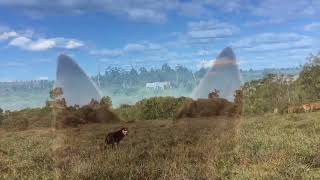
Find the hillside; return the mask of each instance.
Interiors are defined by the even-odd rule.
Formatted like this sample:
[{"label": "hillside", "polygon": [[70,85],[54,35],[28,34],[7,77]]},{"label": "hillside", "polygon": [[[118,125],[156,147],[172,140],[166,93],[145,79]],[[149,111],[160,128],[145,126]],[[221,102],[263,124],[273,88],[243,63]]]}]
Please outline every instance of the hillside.
[{"label": "hillside", "polygon": [[[320,113],[279,115],[267,114],[263,116],[258,116],[239,119],[232,119],[223,117],[190,119],[183,119],[176,122],[169,120],[138,121],[125,124],[98,124],[84,125],[79,127],[53,131],[49,128],[36,128],[20,131],[0,128],[0,179],[19,179],[23,178],[38,179],[143,179],[287,179],[315,179],[320,178],[320,123],[319,119]],[[116,129],[124,125],[129,128],[129,134],[120,145],[118,149],[103,148],[103,142],[106,132]]]}]

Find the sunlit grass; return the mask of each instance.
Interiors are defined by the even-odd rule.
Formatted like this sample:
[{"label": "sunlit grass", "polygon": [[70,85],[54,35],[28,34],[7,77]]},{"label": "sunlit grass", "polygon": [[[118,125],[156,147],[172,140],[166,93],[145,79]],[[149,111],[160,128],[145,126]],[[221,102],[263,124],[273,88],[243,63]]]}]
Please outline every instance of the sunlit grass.
[{"label": "sunlit grass", "polygon": [[320,178],[320,113],[280,115],[268,114],[262,116],[250,117],[242,119],[216,118],[187,119],[176,122],[171,120],[139,121],[126,124],[129,129],[129,134],[117,149],[105,148],[103,142],[106,133],[124,125],[122,124],[94,124],[54,131],[49,128],[34,128],[21,131],[0,128],[0,179],[127,179],[316,179]]}]

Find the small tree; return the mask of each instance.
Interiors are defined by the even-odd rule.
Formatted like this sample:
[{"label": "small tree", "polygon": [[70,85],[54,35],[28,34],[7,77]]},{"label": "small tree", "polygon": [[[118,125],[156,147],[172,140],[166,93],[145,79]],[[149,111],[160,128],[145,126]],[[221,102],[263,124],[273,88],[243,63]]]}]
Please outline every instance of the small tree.
[{"label": "small tree", "polygon": [[303,68],[302,72],[301,72],[298,80],[299,84],[299,86],[301,89],[302,95],[301,95],[304,100],[308,102],[320,100],[320,78],[319,80],[320,74],[320,54],[316,56],[312,55],[312,56],[308,58],[310,62],[306,64]]},{"label": "small tree", "polygon": [[59,113],[59,109],[64,108],[66,108],[62,106],[65,105],[65,101],[64,98],[61,99],[63,92],[61,87],[57,87],[55,88],[49,92],[50,98],[52,99],[51,103],[52,113],[53,117],[51,126],[53,127],[57,126],[56,125],[57,114]]},{"label": "small tree", "polygon": [[102,97],[100,101],[100,105],[110,107],[112,106],[112,101],[110,97],[109,96],[105,96],[103,97]]},{"label": "small tree", "polygon": [[58,87],[54,88],[54,89],[50,91],[50,98],[54,100],[56,100],[56,99],[61,97],[63,94],[62,88],[61,87]]}]

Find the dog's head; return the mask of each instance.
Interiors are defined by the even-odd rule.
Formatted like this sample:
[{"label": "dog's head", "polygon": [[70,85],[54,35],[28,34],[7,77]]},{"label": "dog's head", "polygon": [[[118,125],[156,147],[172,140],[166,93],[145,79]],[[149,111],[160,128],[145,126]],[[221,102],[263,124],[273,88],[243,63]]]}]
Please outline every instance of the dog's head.
[{"label": "dog's head", "polygon": [[125,127],[121,129],[121,131],[123,135],[127,135],[128,133],[128,128],[125,128]]}]

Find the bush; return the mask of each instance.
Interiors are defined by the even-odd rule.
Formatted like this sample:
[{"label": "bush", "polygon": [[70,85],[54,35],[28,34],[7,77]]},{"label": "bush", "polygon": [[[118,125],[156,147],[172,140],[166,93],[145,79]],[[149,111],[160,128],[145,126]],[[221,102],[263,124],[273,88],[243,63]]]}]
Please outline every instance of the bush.
[{"label": "bush", "polygon": [[110,97],[109,96],[105,96],[101,98],[100,103],[102,105],[104,105],[111,108],[112,106],[112,101]]},{"label": "bush", "polygon": [[320,92],[319,94],[320,88],[320,78],[319,80],[320,72],[320,54],[316,56],[312,55],[312,56],[308,58],[309,63],[306,63],[303,68],[299,76],[299,78],[297,82],[298,86],[297,85],[297,90],[299,90],[300,99],[302,99],[302,102],[305,103],[310,102],[314,102],[320,100]]},{"label": "bush", "polygon": [[238,116],[242,114],[242,99],[243,97],[242,90],[237,90],[235,94],[235,97],[234,102],[230,102],[227,100],[223,98],[219,98],[219,96],[218,95],[210,96],[209,94],[210,99],[201,99],[189,101],[189,102],[184,104],[179,110],[176,117],[178,119],[186,117],[194,118],[201,117],[222,116]]},{"label": "bush", "polygon": [[52,120],[51,111],[49,108],[43,107],[45,108],[35,108],[33,109],[29,108],[18,111],[12,111],[14,112],[6,111],[2,116],[2,124],[1,126],[8,129],[17,129],[22,130],[30,128],[41,127],[50,127],[51,125]]},{"label": "bush", "polygon": [[278,109],[281,112],[287,109],[287,108],[292,96],[292,84],[286,82],[286,76],[280,76],[273,74],[268,74],[265,78],[259,80],[246,83],[243,88],[244,100],[244,110],[245,114],[249,115],[256,114],[263,114],[269,112],[274,112],[274,109]]},{"label": "bush", "polygon": [[111,99],[109,98],[103,98],[100,103],[96,101],[92,100],[89,104],[82,107],[75,106],[73,107],[64,107],[59,113],[58,111],[57,118],[58,122],[57,123],[57,127],[61,128],[68,127],[75,127],[81,124],[96,123],[107,123],[116,122],[120,121],[120,119],[114,112],[110,110],[111,103]]},{"label": "bush", "polygon": [[120,116],[122,118],[126,120],[144,120],[163,119],[174,118],[177,112],[181,107],[182,105],[191,100],[190,98],[182,97],[177,98],[171,97],[152,97],[154,98],[144,99],[136,103],[135,105],[121,105],[116,111]]}]

